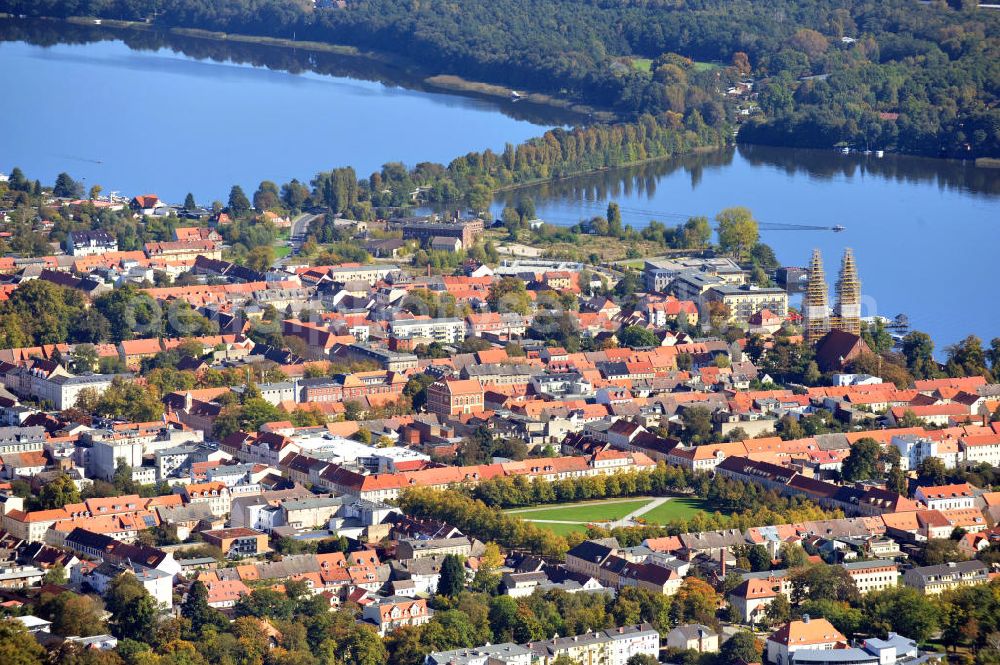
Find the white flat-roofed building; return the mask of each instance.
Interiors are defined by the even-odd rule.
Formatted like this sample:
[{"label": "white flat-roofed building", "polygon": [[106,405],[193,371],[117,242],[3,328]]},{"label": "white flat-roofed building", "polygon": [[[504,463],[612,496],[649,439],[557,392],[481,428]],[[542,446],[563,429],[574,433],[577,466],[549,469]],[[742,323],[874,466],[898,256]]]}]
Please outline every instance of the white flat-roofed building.
[{"label": "white flat-roofed building", "polygon": [[439,318],[435,319],[407,319],[390,322],[390,332],[392,336],[401,339],[428,339],[445,344],[453,344],[462,342],[465,338],[466,328],[464,320],[459,318]]}]

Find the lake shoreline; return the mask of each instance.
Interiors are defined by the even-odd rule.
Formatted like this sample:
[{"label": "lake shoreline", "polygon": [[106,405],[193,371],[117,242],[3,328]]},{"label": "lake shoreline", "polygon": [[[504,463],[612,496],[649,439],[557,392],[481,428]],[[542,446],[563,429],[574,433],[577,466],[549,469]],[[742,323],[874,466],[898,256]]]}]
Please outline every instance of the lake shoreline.
[{"label": "lake shoreline", "polygon": [[[192,28],[163,27],[145,22],[72,16],[62,19],[55,17],[32,17],[32,20],[41,20],[95,28],[108,28],[114,30],[134,30],[153,33],[163,31],[176,36],[214,41],[256,45],[285,49],[293,49],[351,57],[400,68],[427,90],[438,90],[478,98],[512,100],[515,91],[504,86],[469,80],[456,75],[430,73],[413,60],[388,52],[363,50],[352,46],[311,41],[300,41],[239,33],[230,33]],[[625,120],[619,115],[611,111],[541,93],[521,92],[518,100],[529,104],[567,111],[601,122],[611,122]],[[19,19],[16,16],[0,13],[0,19]]]}]

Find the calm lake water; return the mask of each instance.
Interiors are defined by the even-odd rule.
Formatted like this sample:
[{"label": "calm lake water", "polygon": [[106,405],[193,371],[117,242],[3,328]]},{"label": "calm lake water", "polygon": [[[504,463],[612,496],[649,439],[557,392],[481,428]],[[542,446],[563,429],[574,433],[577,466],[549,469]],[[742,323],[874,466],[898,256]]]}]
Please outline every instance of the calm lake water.
[{"label": "calm lake water", "polygon": [[[352,164],[363,177],[387,162],[448,161],[457,155],[539,135],[547,127],[577,123],[581,117],[544,107],[433,92],[420,83],[425,74],[365,59],[138,32],[123,32],[42,22],[0,21],[0,86],[8,95],[3,131],[0,135],[0,172],[20,165],[30,177],[52,182],[60,171],[127,194],[153,192],[173,202],[191,190],[201,203],[225,198],[231,185],[239,182],[249,194],[260,180],[308,179],[321,170]],[[619,201],[626,222],[640,228],[653,219],[676,225],[692,215],[712,216],[726,206],[747,205],[762,223],[762,236],[785,265],[805,265],[814,246],[823,250],[828,276],[835,275],[844,246],[855,249],[867,314],[908,314],[913,327],[930,332],[940,348],[972,332],[987,340],[1000,334],[995,292],[1000,231],[1000,171],[958,162],[891,156],[883,157],[749,146],[610,171],[509,193],[496,203],[495,212],[522,196],[531,196],[542,219],[568,225],[605,212],[608,200]],[[845,232],[776,229],[780,225],[846,226]]]},{"label": "calm lake water", "polygon": [[307,181],[319,171],[350,164],[364,178],[387,162],[449,161],[460,154],[489,147],[501,151],[506,142],[517,143],[542,133],[546,127],[578,120],[579,116],[520,103],[444,94],[423,89],[420,79],[361,58],[139,33],[96,31],[78,27],[0,20],[0,88],[8,93],[3,132],[0,136],[0,172],[19,165],[29,177],[52,183],[59,171],[127,194],[150,192],[177,203],[191,190],[200,203],[225,198],[232,184],[241,184],[249,195],[263,179],[285,182],[294,177]]},{"label": "calm lake water", "polygon": [[[845,246],[854,250],[862,283],[865,315],[909,315],[911,327],[930,333],[940,349],[972,333],[987,340],[1000,335],[1000,316],[994,291],[1000,245],[1000,169],[977,168],[971,163],[893,156],[842,155],[837,152],[750,146],[647,164],[509,192],[495,206],[496,215],[506,203],[528,195],[534,200],[539,218],[566,226],[606,212],[608,200],[619,201],[624,222],[641,229],[653,218],[669,226],[679,224],[692,215],[714,216],[720,209],[741,204],[750,208],[761,223],[761,239],[773,247],[784,265],[807,265],[813,248],[821,249],[831,291]],[[829,230],[777,230],[779,225],[827,226],[842,225],[847,229],[837,234]]]}]

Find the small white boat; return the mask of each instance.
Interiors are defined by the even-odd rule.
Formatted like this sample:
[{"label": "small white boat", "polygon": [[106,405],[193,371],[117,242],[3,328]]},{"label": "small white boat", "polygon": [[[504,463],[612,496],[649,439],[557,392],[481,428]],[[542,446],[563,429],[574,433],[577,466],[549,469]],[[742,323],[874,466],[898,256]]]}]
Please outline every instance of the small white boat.
[{"label": "small white boat", "polygon": [[882,150],[876,150],[875,152],[875,156],[878,158],[880,158],[884,157],[884,151]]},{"label": "small white boat", "polygon": [[850,154],[850,150],[851,151],[849,147],[843,147],[841,150],[842,154]]},{"label": "small white boat", "polygon": [[522,98],[522,96],[519,92],[511,90],[511,98],[514,100],[518,100]]}]

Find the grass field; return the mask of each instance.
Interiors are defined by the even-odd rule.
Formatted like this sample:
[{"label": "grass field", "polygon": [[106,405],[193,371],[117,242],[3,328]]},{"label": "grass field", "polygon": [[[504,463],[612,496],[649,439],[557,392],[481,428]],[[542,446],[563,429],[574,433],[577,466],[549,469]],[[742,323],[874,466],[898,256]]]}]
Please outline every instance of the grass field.
[{"label": "grass field", "polygon": [[693,67],[696,72],[700,72],[712,70],[723,67],[718,63],[707,62],[699,61],[694,61]]},{"label": "grass field", "polygon": [[685,520],[690,518],[706,509],[703,502],[699,499],[684,497],[678,497],[664,503],[643,514],[641,518],[651,525],[660,524],[677,520]]},{"label": "grass field", "polygon": [[292,250],[292,248],[285,245],[275,245],[274,248],[274,254],[276,259],[284,258],[290,254]]},{"label": "grass field", "polygon": [[553,533],[560,536],[565,536],[575,532],[585,534],[587,529],[587,524],[583,523],[551,523],[531,522],[536,526],[542,529]]},{"label": "grass field", "polygon": [[652,60],[648,58],[632,58],[631,63],[634,69],[638,71],[647,72],[651,71]]},{"label": "grass field", "polygon": [[640,508],[649,502],[649,499],[639,499],[611,503],[604,501],[599,501],[588,504],[557,505],[515,512],[517,516],[523,519],[534,520],[538,519],[577,522],[600,522],[610,520],[619,519]]},{"label": "grass field", "polygon": [[[640,511],[634,518],[637,522],[652,526],[679,520],[686,520],[707,509],[703,501],[690,497],[672,497],[657,506],[655,502],[660,500],[649,497],[635,499],[616,499],[559,505],[552,505],[523,509],[512,509],[505,512],[560,535],[566,535],[572,532],[585,532],[588,524],[620,520],[635,512]],[[643,508],[652,504],[648,512],[641,512]]]}]

